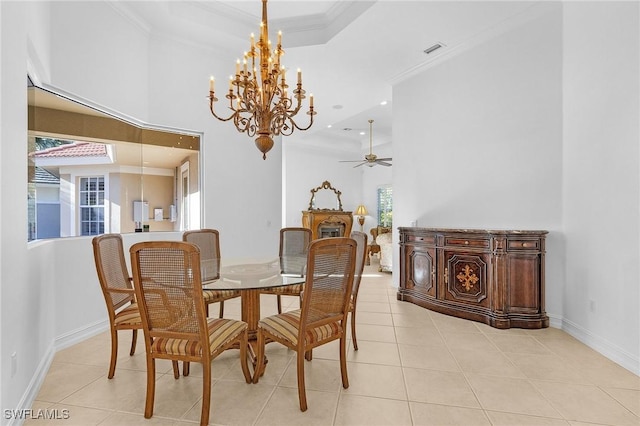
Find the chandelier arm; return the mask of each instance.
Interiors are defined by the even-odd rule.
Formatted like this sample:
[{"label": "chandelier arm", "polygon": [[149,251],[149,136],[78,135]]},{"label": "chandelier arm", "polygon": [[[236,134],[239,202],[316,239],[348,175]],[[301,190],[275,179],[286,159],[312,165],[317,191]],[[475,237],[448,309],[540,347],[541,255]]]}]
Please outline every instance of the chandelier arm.
[{"label": "chandelier arm", "polygon": [[[281,134],[285,136],[291,135],[295,129],[302,131],[308,130],[313,124],[313,117],[316,113],[311,106],[310,109],[307,113],[307,115],[310,115],[310,121],[307,127],[303,127],[299,126],[294,119],[292,113],[291,115],[289,111],[285,112],[281,112],[277,113],[278,119],[276,120],[280,123],[290,123],[290,125],[283,124],[279,126],[279,129],[274,129],[274,125],[272,125],[272,129],[275,134]],[[287,129],[291,129],[290,131]]]},{"label": "chandelier arm", "polygon": [[310,121],[308,126],[304,127],[300,127],[293,119],[294,118],[290,118],[290,120],[295,128],[301,131],[304,131],[309,129],[313,124],[313,116],[317,114],[312,110],[314,109],[310,109],[307,113],[309,116],[310,114]]},{"label": "chandelier arm", "polygon": [[[234,120],[234,124],[239,131],[247,134],[251,137],[256,134],[256,124],[255,114],[251,114],[248,110],[244,109],[240,109],[236,111]],[[248,117],[245,115],[249,115]]]},{"label": "chandelier arm", "polygon": [[[210,111],[214,117],[215,117],[219,120],[225,122],[233,119],[236,115],[235,109],[234,111],[229,117],[225,118],[221,117],[217,114],[216,113],[214,109],[214,102],[215,97],[211,97],[213,98],[210,98]],[[211,96],[213,96],[213,91],[212,94]]]}]

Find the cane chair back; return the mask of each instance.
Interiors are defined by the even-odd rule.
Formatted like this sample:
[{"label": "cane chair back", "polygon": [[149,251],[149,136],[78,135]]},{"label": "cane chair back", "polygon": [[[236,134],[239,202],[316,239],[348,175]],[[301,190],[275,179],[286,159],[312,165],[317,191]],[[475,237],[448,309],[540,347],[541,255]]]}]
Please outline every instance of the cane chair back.
[{"label": "cane chair back", "polygon": [[[356,243],[354,239],[339,237],[320,239],[311,242],[308,255],[305,285],[300,309],[264,318],[258,324],[258,365],[255,371],[262,371],[264,359],[264,347],[266,341],[275,341],[297,352],[297,372],[299,401],[301,411],[306,411],[307,407],[304,373],[305,354],[309,353],[315,347],[340,339],[340,362],[343,388],[349,388],[346,360],[346,338],[345,327],[352,290],[355,269]],[[259,376],[257,373],[254,377],[254,382],[258,382]]]},{"label": "cane chair back", "polygon": [[123,241],[120,234],[104,234],[93,238],[92,244],[97,275],[105,301],[109,319],[111,339],[111,352],[108,379],[114,378],[117,359],[118,339],[118,331],[132,329],[132,342],[130,352],[131,356],[135,354],[135,350],[137,338],[137,330],[142,328],[142,324],[138,306],[135,301],[135,294],[124,257]]},{"label": "cane chair back", "polygon": [[[202,268],[202,281],[208,281],[220,278],[220,244],[219,231],[214,229],[201,229],[183,232],[183,241],[195,244],[199,249]],[[224,313],[224,301],[241,296],[240,292],[235,290],[210,290],[204,289],[204,300],[207,316],[209,313],[209,304],[219,302],[219,318],[222,318]]]},{"label": "cane chair back", "polygon": [[352,231],[350,235],[356,242],[357,246],[355,264],[354,282],[352,288],[352,294],[349,306],[349,310],[351,313],[351,334],[354,350],[358,350],[356,334],[356,315],[357,299],[367,255],[367,242],[368,238],[365,233],[357,231]]},{"label": "cane chair back", "polygon": [[312,236],[311,230],[307,228],[284,228],[280,230],[279,256],[281,268],[281,272],[287,274],[297,274],[304,275],[304,271],[306,267],[307,255]]},{"label": "cane chair back", "polygon": [[[307,228],[293,227],[289,227],[280,229],[279,255],[281,271],[284,274],[292,274],[302,276],[305,274],[308,250],[312,235],[311,230]],[[295,284],[288,286],[283,286],[264,289],[261,293],[268,294],[275,294],[277,297],[277,305],[278,313],[282,313],[282,300],[281,296],[295,296],[300,297],[303,288],[303,284]]]},{"label": "cane chair back", "polygon": [[152,241],[134,244],[130,250],[135,291],[139,304],[145,338],[147,365],[147,393],[145,407],[145,418],[152,418],[153,412],[156,379],[155,374],[155,359],[202,363],[203,372],[203,397],[201,417],[201,425],[208,425],[211,389],[211,361],[225,350],[235,346],[239,348],[241,365],[246,380],[249,384],[251,379],[247,363],[247,324],[241,321],[218,318],[206,318],[202,286],[199,248],[194,244],[177,241]]}]

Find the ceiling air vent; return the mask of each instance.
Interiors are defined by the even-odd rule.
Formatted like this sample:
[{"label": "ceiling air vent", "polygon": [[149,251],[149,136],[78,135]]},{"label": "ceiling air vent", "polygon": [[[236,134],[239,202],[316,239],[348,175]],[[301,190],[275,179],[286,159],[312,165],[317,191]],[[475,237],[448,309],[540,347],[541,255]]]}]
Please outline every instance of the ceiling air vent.
[{"label": "ceiling air vent", "polygon": [[445,46],[445,45],[441,43],[437,43],[433,45],[424,50],[424,53],[428,55],[441,48]]}]

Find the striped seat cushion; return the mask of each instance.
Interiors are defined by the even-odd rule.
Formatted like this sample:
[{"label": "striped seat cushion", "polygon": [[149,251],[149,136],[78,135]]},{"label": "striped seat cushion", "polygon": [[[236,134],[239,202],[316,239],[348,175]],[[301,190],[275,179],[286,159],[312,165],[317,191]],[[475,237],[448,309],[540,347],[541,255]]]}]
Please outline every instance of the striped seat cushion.
[{"label": "striped seat cushion", "polygon": [[203,292],[203,296],[205,304],[213,303],[230,299],[236,297],[240,297],[240,292],[237,290],[209,290],[205,289]]},{"label": "striped seat cushion", "polygon": [[[227,319],[211,318],[208,321],[208,327],[211,353],[235,340],[241,333],[247,329],[247,323],[240,321]],[[186,339],[164,338],[155,338],[152,343],[151,347],[152,353],[158,353],[175,355],[202,356],[202,346],[200,342],[196,340]]]},{"label": "striped seat cushion", "polygon": [[116,313],[114,322],[116,326],[142,325],[141,318],[138,306],[136,303],[133,303],[117,313]]},{"label": "striped seat cushion", "polygon": [[[298,342],[298,334],[301,310],[300,309],[272,316],[260,320],[258,327],[275,336],[290,342],[295,346]],[[342,328],[340,322],[334,322],[329,324],[324,325],[310,329],[307,329],[305,337],[305,344],[310,345],[327,340],[342,333]]]},{"label": "striped seat cushion", "polygon": [[260,291],[266,293],[272,294],[289,295],[298,295],[302,292],[303,288],[303,284],[292,284],[292,285],[273,287],[266,288]]}]

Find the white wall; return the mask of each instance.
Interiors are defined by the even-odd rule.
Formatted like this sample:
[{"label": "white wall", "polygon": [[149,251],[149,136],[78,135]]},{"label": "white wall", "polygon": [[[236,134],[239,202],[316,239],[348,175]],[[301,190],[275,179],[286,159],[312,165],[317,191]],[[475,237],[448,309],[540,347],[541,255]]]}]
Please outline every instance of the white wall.
[{"label": "white wall", "polygon": [[[0,2],[0,252],[0,408],[17,408],[38,366],[47,353],[46,346],[50,346],[53,338],[52,328],[47,321],[51,321],[53,308],[46,303],[51,300],[51,291],[44,286],[45,277],[54,276],[46,263],[40,269],[30,262],[27,250],[27,215],[26,202],[27,162],[25,145],[15,141],[27,141],[25,112],[27,107],[26,89],[27,41],[25,29],[27,20],[26,7],[19,2]],[[11,353],[17,354],[16,372],[11,374]]]},{"label": "white wall", "polygon": [[106,2],[86,2],[54,2],[50,3],[51,17],[49,39],[51,54],[50,80],[45,82],[85,99],[143,121],[148,121],[149,86],[148,81],[148,39],[145,31],[131,21],[127,20]]},{"label": "white wall", "polygon": [[640,218],[639,151],[640,129],[639,88],[640,62],[639,2],[575,3],[564,4],[563,33],[563,119],[563,193],[563,222],[566,241],[566,274],[564,286],[564,325],[570,332],[606,355],[625,366],[634,365],[636,373],[640,372],[640,347],[639,232]]}]

